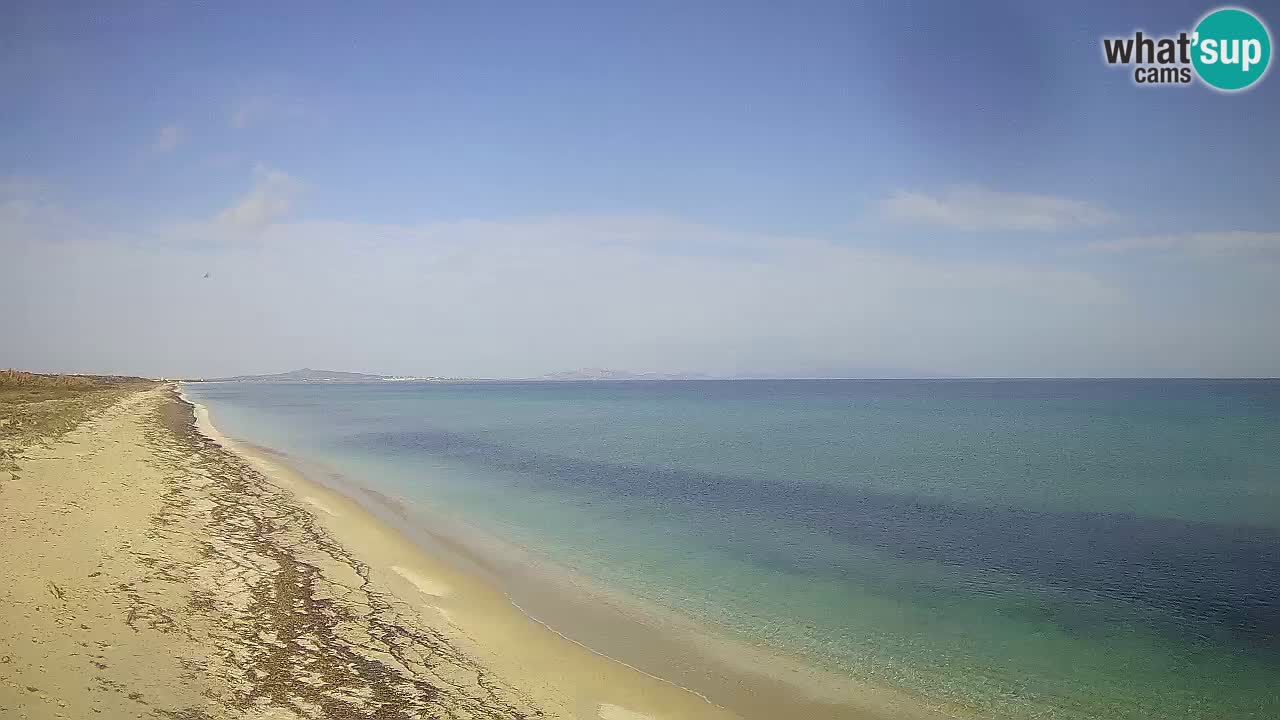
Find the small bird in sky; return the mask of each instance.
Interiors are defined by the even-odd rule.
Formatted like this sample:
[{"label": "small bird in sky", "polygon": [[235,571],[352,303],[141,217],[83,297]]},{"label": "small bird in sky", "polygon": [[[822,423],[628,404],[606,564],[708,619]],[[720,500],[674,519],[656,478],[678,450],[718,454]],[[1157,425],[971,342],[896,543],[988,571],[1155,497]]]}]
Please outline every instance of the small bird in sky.
[{"label": "small bird in sky", "polygon": [[206,272],[203,277],[206,279],[210,278],[210,273],[208,272]]}]

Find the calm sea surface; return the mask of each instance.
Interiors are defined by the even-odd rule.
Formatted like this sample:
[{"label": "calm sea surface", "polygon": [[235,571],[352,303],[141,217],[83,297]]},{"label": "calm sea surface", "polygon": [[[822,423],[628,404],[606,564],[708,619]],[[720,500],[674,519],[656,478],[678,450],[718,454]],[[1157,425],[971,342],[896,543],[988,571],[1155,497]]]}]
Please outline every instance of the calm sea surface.
[{"label": "calm sea surface", "polygon": [[623,594],[679,612],[721,632],[784,651],[827,669],[993,716],[1016,718],[1280,718],[1280,381],[769,381],[300,385],[192,384],[186,392],[208,406],[222,431],[332,467],[363,485],[457,517]]}]

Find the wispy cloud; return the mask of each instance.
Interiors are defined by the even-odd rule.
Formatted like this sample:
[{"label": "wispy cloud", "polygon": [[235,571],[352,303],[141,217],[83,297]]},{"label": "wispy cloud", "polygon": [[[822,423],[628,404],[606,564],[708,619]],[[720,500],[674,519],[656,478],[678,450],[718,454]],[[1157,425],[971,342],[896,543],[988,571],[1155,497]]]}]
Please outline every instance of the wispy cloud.
[{"label": "wispy cloud", "polygon": [[[1026,264],[934,259],[848,247],[816,239],[750,234],[672,218],[621,215],[479,220],[402,225],[280,219],[288,208],[275,191],[294,182],[282,173],[263,170],[253,192],[211,224],[157,231],[149,247],[97,242],[43,244],[23,250],[28,272],[61,288],[87,283],[99,297],[123,292],[158,325],[188,313],[213,316],[201,331],[252,342],[258,361],[289,365],[301,350],[283,337],[308,337],[308,353],[329,362],[468,375],[524,376],[578,366],[693,369],[726,374],[784,373],[822,367],[929,367],[947,373],[1030,353],[1046,321],[1071,324],[1125,301],[1123,293],[1085,272]],[[214,278],[234,278],[234,289],[212,282],[187,288],[194,298],[179,311],[133,296],[137,287],[184,286],[209,269]],[[97,322],[111,302],[91,307],[83,322]],[[229,319],[251,313],[257,318],[250,328]],[[58,348],[81,342],[68,331]],[[5,292],[6,271],[0,267],[0,302]],[[185,363],[216,362],[193,354]]]},{"label": "wispy cloud", "polygon": [[1087,253],[1110,254],[1150,254],[1205,258],[1214,257],[1252,256],[1263,254],[1280,254],[1280,232],[1232,231],[1217,231],[1132,237],[1093,242],[1083,246],[1082,251]]},{"label": "wispy cloud", "polygon": [[880,209],[883,218],[896,222],[939,226],[959,230],[997,230],[1052,231],[1075,227],[1100,225],[1113,220],[1113,215],[1099,206],[1086,202],[1057,196],[1002,192],[975,186],[957,186],[936,194],[900,191],[881,201]]},{"label": "wispy cloud", "polygon": [[171,125],[160,128],[150,146],[154,152],[167,153],[177,148],[185,139],[186,134],[184,129],[180,126],[176,125]]},{"label": "wispy cloud", "polygon": [[254,172],[254,185],[250,192],[218,215],[217,219],[218,223],[235,229],[257,231],[279,220],[289,212],[299,187],[299,183],[284,172],[258,165]]},{"label": "wispy cloud", "polygon": [[[243,347],[254,347],[253,362],[284,367],[318,363],[461,375],[525,376],[576,366],[690,369],[729,374],[802,372],[805,368],[913,368],[947,374],[1014,375],[1127,374],[1274,374],[1277,340],[1262,315],[1243,310],[1274,305],[1275,285],[1231,265],[1206,274],[1196,323],[1187,323],[1183,287],[1153,287],[1066,263],[927,257],[796,236],[753,233],[666,216],[611,214],[391,224],[298,219],[292,199],[299,182],[284,172],[263,167],[245,196],[221,213],[180,226],[130,227],[104,233],[111,225],[32,201],[13,202],[0,217],[0,242],[13,241],[19,263],[0,264],[0,303],[20,304],[30,296],[54,299],[8,319],[14,347],[32,347],[30,363],[61,355],[111,361],[92,339],[124,307],[146,321],[136,327],[166,329],[135,341],[138,362],[161,355],[195,373],[234,374],[247,362]],[[194,314],[206,319],[195,329],[180,322]],[[1240,284],[1237,293],[1211,291],[1227,282]],[[181,294],[181,307],[165,300]],[[191,342],[174,343],[175,331]]]},{"label": "wispy cloud", "polygon": [[20,177],[0,177],[0,249],[51,244],[60,244],[96,238],[106,238],[116,242],[122,238],[113,230],[104,228],[83,218],[61,206],[55,201],[48,185],[36,179]]}]

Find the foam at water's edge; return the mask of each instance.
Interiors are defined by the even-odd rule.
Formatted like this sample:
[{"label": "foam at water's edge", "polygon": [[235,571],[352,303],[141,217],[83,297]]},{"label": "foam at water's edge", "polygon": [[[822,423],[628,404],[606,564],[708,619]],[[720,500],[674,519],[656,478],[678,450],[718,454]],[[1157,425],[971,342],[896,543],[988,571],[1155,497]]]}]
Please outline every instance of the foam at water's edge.
[{"label": "foam at water's edge", "polygon": [[185,383],[177,383],[176,388],[177,395],[185,402],[192,405],[195,419],[195,429],[207,438],[223,447],[228,447],[228,439],[219,432],[217,428],[213,425],[209,410],[205,405],[192,399],[184,390]]}]

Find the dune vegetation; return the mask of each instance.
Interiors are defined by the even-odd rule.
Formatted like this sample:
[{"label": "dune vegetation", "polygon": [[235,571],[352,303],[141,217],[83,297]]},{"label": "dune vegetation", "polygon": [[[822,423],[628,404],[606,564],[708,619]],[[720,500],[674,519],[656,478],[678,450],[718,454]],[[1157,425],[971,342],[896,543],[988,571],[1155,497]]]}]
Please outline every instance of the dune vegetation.
[{"label": "dune vegetation", "polygon": [[155,385],[155,381],[135,377],[43,374],[9,369],[0,371],[0,481],[18,469],[14,461],[17,454],[31,443],[53,439],[75,427],[88,416],[112,404],[130,392]]}]

